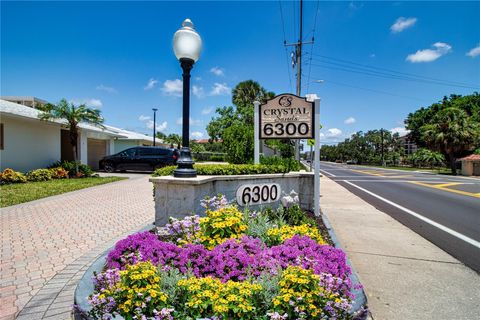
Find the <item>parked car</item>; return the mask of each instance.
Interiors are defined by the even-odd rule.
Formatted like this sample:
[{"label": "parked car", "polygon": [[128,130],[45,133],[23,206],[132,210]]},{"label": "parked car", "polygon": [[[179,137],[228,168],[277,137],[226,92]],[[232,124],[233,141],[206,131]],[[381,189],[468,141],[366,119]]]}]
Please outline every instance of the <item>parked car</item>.
[{"label": "parked car", "polygon": [[114,172],[118,170],[127,170],[150,171],[169,165],[175,165],[179,156],[179,152],[177,149],[158,147],[141,146],[143,147],[133,147],[122,151],[113,155],[106,156],[100,160],[99,165],[100,168],[107,172]]}]

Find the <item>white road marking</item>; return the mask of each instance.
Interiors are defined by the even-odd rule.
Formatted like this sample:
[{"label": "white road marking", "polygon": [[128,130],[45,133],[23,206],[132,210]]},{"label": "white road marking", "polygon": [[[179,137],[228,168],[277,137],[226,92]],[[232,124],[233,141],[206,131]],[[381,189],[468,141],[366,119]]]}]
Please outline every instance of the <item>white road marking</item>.
[{"label": "white road marking", "polygon": [[334,177],[335,177],[337,176],[324,170],[320,169],[319,171],[324,173],[329,176]]},{"label": "white road marking", "polygon": [[460,233],[445,226],[423,216],[415,212],[400,205],[382,197],[372,192],[354,184],[348,181],[344,182],[372,196],[405,212],[433,226],[445,232],[476,247],[476,248],[480,249],[480,242],[466,236]]}]

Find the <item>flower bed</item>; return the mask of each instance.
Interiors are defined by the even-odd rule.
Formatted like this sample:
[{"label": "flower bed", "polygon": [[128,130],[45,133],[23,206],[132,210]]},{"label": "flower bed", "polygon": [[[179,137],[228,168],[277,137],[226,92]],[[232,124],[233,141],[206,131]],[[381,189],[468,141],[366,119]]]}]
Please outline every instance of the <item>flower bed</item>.
[{"label": "flower bed", "polygon": [[289,225],[281,215],[272,218],[271,212],[241,212],[234,206],[229,205],[224,197],[219,196],[202,202],[207,209],[205,217],[192,216],[181,220],[171,219],[163,233],[148,231],[131,235],[117,243],[107,256],[105,270],[94,277],[94,292],[88,299],[92,308],[89,313],[92,318],[105,319],[118,315],[128,319],[352,319],[353,287],[350,279],[351,271],[343,251],[325,244],[316,227],[312,225]]}]

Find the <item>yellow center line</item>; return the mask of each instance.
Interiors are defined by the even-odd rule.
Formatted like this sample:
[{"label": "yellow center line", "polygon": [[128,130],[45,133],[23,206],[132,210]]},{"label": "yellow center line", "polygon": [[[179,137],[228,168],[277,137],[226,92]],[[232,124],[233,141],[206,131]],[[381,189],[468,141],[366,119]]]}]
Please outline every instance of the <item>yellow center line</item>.
[{"label": "yellow center line", "polygon": [[460,185],[464,183],[453,182],[452,183],[436,184],[435,187],[438,188],[442,188],[450,186]]},{"label": "yellow center line", "polygon": [[458,190],[452,189],[447,188],[446,185],[458,185],[463,183],[454,183],[436,184],[438,185],[424,183],[415,181],[407,181],[413,184],[415,184],[431,188],[445,191],[449,192],[473,197],[480,198],[480,193],[475,193]]},{"label": "yellow center line", "polygon": [[386,176],[376,173],[372,173],[376,171],[370,172],[372,171],[366,171],[351,169],[352,171],[364,174],[376,176],[384,177]]}]

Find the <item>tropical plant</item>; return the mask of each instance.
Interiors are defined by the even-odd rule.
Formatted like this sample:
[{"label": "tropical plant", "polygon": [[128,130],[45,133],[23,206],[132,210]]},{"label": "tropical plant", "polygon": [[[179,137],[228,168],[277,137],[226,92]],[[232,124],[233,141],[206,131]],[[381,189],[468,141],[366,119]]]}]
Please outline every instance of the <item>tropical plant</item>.
[{"label": "tropical plant", "polygon": [[472,151],[478,146],[480,139],[480,94],[476,92],[471,95],[464,96],[458,95],[452,95],[449,97],[444,97],[442,101],[438,102],[409,114],[405,121],[406,127],[410,131],[409,136],[418,146],[427,148],[442,153],[454,174],[456,173],[456,159]]},{"label": "tropical plant", "polygon": [[49,169],[37,169],[27,173],[27,177],[28,181],[36,182],[39,181],[47,181],[52,179],[52,171]]},{"label": "tropical plant", "polygon": [[62,99],[57,105],[49,103],[39,107],[42,112],[39,116],[40,119],[46,121],[55,119],[67,121],[69,128],[70,143],[72,147],[74,159],[76,166],[76,170],[78,173],[78,152],[77,148],[78,140],[78,128],[80,123],[87,123],[103,127],[102,123],[104,121],[101,115],[100,110],[88,108],[84,103],[76,107],[73,103],[68,103],[66,99]]},{"label": "tropical plant", "polygon": [[480,139],[480,128],[479,123],[475,122],[469,118],[466,112],[457,108],[453,107],[439,111],[433,118],[431,123],[425,125],[421,127],[422,134],[422,138],[430,148],[443,154],[449,163],[453,174],[456,174],[456,159],[463,154],[466,150],[470,150]]},{"label": "tropical plant", "polygon": [[0,172],[0,182],[1,184],[14,183],[23,183],[27,182],[27,178],[23,173],[12,170],[14,169],[7,168],[2,172]]},{"label": "tropical plant", "polygon": [[177,146],[177,148],[180,148],[182,143],[182,137],[177,134],[169,134],[168,136],[164,138],[165,142],[169,143],[174,146]]},{"label": "tropical plant", "polygon": [[434,168],[432,167],[438,166],[445,162],[445,158],[441,153],[432,151],[426,148],[422,148],[411,154],[408,158],[409,162],[414,166],[425,167],[429,167]]}]

